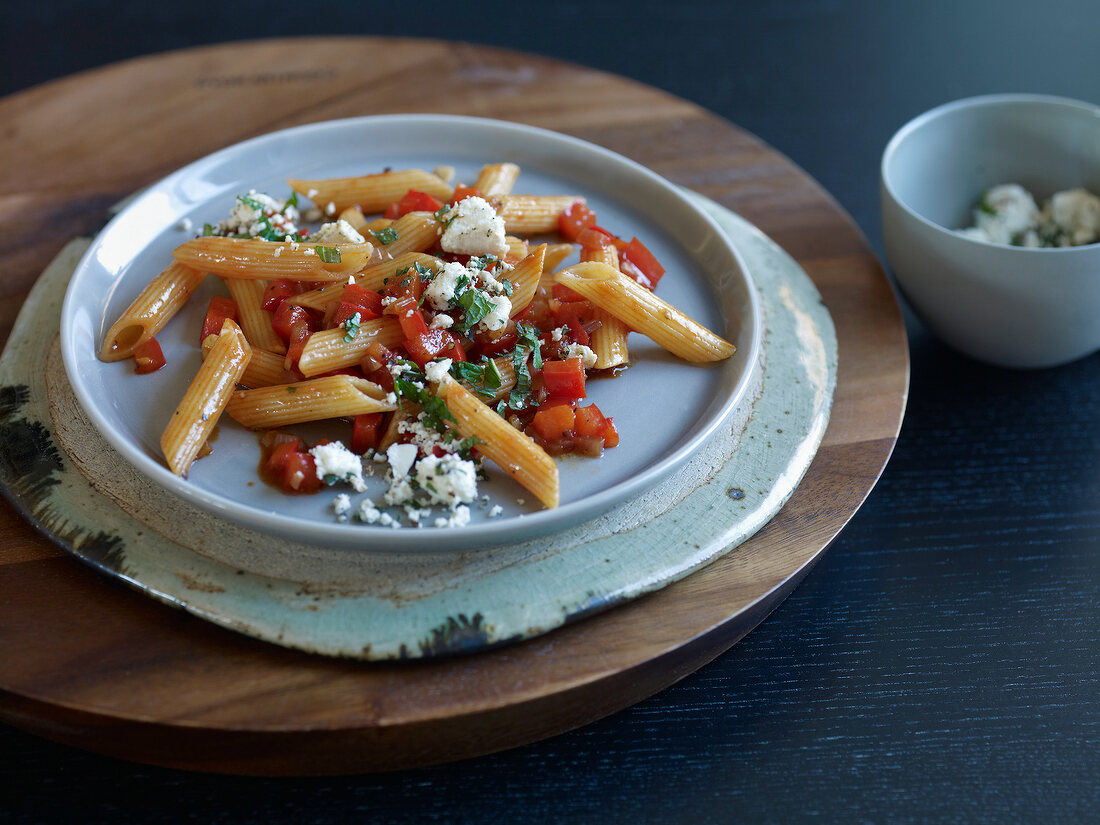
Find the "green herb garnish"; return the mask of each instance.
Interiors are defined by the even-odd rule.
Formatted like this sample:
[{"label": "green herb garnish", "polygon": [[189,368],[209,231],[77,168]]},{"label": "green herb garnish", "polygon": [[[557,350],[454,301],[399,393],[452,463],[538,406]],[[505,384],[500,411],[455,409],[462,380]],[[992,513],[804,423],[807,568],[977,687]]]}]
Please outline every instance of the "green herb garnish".
[{"label": "green herb garnish", "polygon": [[315,246],[314,250],[323,263],[337,263],[341,262],[341,254],[338,247]]},{"label": "green herb garnish", "polygon": [[360,331],[361,319],[361,313],[355,312],[352,316],[345,320],[342,325],[345,330],[345,334],[343,338],[343,343],[352,343]]},{"label": "green herb garnish", "polygon": [[399,233],[391,226],[378,230],[368,230],[371,235],[384,245],[392,243],[399,239]]}]

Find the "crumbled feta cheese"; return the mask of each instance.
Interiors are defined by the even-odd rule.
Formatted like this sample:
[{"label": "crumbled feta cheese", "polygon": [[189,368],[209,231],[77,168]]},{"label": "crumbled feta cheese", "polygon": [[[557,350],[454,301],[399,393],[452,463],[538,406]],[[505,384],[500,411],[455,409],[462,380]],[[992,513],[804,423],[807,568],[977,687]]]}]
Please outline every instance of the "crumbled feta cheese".
[{"label": "crumbled feta cheese", "polygon": [[393,478],[399,480],[407,477],[416,459],[418,450],[414,444],[402,444],[398,443],[390,445],[386,452],[387,459],[390,465]]},{"label": "crumbled feta cheese", "polygon": [[454,321],[452,317],[442,313],[440,313],[434,316],[429,326],[432,328],[441,329],[448,329],[453,325]]},{"label": "crumbled feta cheese", "polygon": [[507,297],[500,295],[494,295],[487,298],[488,302],[492,305],[492,309],[479,323],[480,326],[489,331],[497,331],[504,328],[509,319],[512,307],[511,302]]},{"label": "crumbled feta cheese", "polygon": [[311,200],[317,196],[318,192],[317,188],[310,188],[307,193],[307,197]]},{"label": "crumbled feta cheese", "polygon": [[473,502],[477,496],[477,486],[476,469],[473,462],[461,458],[453,453],[439,457],[430,453],[415,464],[416,478],[421,490],[428,494],[429,502],[446,505],[453,509],[459,504]]},{"label": "crumbled feta cheese", "polygon": [[444,359],[427,363],[424,368],[425,375],[429,382],[438,383],[443,380],[447,376],[452,365],[452,359]]},{"label": "crumbled feta cheese", "polygon": [[502,257],[509,247],[506,240],[504,222],[489,203],[482,198],[474,196],[461,201],[447,213],[446,217],[449,222],[444,231],[440,243],[442,250],[458,254],[479,255],[492,254]]},{"label": "crumbled feta cheese", "polygon": [[351,509],[351,504],[349,496],[344,493],[340,493],[334,499],[332,505],[333,511],[338,522],[347,522]]},{"label": "crumbled feta cheese", "polygon": [[974,214],[974,225],[958,231],[965,236],[986,242],[1031,247],[1059,247],[1083,245],[1100,241],[1100,198],[1082,189],[1068,190],[1056,193],[1039,209],[1031,195],[1018,184],[1006,184],[991,188],[984,193]]},{"label": "crumbled feta cheese", "polygon": [[593,350],[586,346],[574,343],[568,345],[565,350],[565,360],[581,357],[582,364],[585,369],[593,368],[597,360],[597,357]]},{"label": "crumbled feta cheese", "polygon": [[561,341],[566,330],[566,327],[558,327],[551,331],[551,340],[554,342],[559,342]]},{"label": "crumbled feta cheese", "polygon": [[363,492],[366,488],[362,475],[362,462],[360,457],[346,448],[340,441],[317,445],[308,451],[315,459],[317,477],[328,485],[340,481],[347,481],[358,492]]},{"label": "crumbled feta cheese", "polygon": [[447,262],[441,271],[437,272],[424,289],[424,298],[434,310],[441,311],[451,308],[459,282],[463,278],[470,279],[470,274],[466,267],[459,263],[453,262]]},{"label": "crumbled feta cheese", "polygon": [[500,516],[503,512],[503,508],[499,505],[495,505],[488,511],[487,516],[490,518],[495,518]]},{"label": "crumbled feta cheese", "polygon": [[459,505],[449,517],[440,517],[435,520],[434,526],[438,528],[453,528],[466,526],[470,521],[470,512],[468,507],[464,505]]},{"label": "crumbled feta cheese", "polygon": [[331,216],[335,214],[336,208],[334,202],[329,202],[324,209],[324,214],[327,216]]},{"label": "crumbled feta cheese", "polygon": [[179,221],[176,228],[181,231],[187,232],[191,230],[193,226],[192,222],[189,218],[185,217]]},{"label": "crumbled feta cheese", "polygon": [[1082,189],[1074,189],[1056,193],[1044,208],[1041,214],[1041,221],[1045,221],[1054,231],[1050,233],[1056,245],[1075,246],[1093,243],[1100,239],[1100,198]]},{"label": "crumbled feta cheese", "polygon": [[251,237],[257,237],[270,232],[283,236],[296,234],[298,230],[295,223],[300,217],[297,209],[273,198],[266,194],[251,190],[245,195],[238,196],[229,218],[214,227],[214,234],[224,236],[244,235]]},{"label": "crumbled feta cheese", "polygon": [[364,243],[365,239],[352,225],[345,220],[341,219],[335,222],[325,223],[316,232],[309,237],[311,241],[319,243]]}]

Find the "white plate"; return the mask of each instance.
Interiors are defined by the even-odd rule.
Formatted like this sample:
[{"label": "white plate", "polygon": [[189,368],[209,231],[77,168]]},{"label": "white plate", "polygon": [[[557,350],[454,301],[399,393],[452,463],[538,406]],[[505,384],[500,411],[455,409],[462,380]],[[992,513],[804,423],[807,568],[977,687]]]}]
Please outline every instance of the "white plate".
[{"label": "white plate", "polygon": [[[193,163],[150,187],[131,203],[97,237],[73,275],[62,310],[61,343],[67,373],[81,405],[98,430],[131,464],[158,484],[221,517],[250,528],[313,544],[353,549],[438,551],[513,542],[572,526],[653,485],[698,449],[743,399],[751,366],[758,360],[762,328],[760,305],[737,251],[714,221],[674,186],[643,167],[598,146],[552,132],[504,122],[438,115],[398,115],[325,122],[282,131],[233,146]],[[213,277],[158,337],[169,365],[152,375],[136,376],[129,362],[105,364],[96,357],[106,330],[148,281],[170,262],[172,249],[192,235],[178,228],[185,218],[197,227],[226,218],[237,195],[252,188],[283,198],[290,193],[286,177],[316,178],[366,173],[389,168],[455,166],[459,180],[472,181],[484,162],[515,161],[523,169],[516,192],[583,195],[609,231],[642,239],[668,270],[657,294],[739,346],[734,358],[716,365],[698,366],[682,363],[637,334],[630,337],[631,366],[620,378],[589,381],[589,398],[614,419],[622,442],[599,459],[568,457],[560,461],[561,507],[541,511],[531,496],[490,465],[490,480],[480,486],[505,512],[492,520],[477,507],[470,525],[462,529],[392,528],[335,522],[330,503],[343,484],[312,496],[287,496],[259,481],[257,437],[223,416],[212,454],[194,464],[186,481],[169,472],[159,450],[160,433],[199,364],[196,340],[208,297],[223,289]],[[379,499],[384,486],[379,473],[367,494]],[[346,425],[334,424],[331,437],[346,438]]]}]

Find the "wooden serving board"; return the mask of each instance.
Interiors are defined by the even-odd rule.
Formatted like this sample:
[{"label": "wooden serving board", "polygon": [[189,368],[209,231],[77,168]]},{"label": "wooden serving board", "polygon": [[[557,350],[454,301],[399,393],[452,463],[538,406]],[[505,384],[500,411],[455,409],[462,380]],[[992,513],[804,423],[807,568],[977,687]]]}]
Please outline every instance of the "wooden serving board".
[{"label": "wooden serving board", "polygon": [[864,500],[884,467],[899,431],[908,385],[908,354],[901,313],[880,267],[850,219],[809,177],[759,141],[694,105],[621,78],[529,55],[437,41],[337,38],[225,45],[136,60],[44,85],[0,101],[0,178],[7,186],[0,208],[10,241],[0,249],[1,333],[6,341],[17,311],[38,274],[72,236],[95,233],[109,206],[165,174],[224,145],[283,127],[333,118],[397,112],[440,112],[507,119],[568,133],[608,147],[738,212],[778,242],[814,280],[836,324],[840,367],[830,427],[805,478],[780,514],[735,553],[661,591],[522,644],[465,657],[408,664],[368,664],[315,657],[254,641],[153,601],[83,566],[41,535],[10,506],[0,505],[0,719],[55,740],[119,757],[187,769],[258,774],[351,773],[454,760],[522,744],[585,724],[652,695],[725,651],[767,615],[795,586]]}]

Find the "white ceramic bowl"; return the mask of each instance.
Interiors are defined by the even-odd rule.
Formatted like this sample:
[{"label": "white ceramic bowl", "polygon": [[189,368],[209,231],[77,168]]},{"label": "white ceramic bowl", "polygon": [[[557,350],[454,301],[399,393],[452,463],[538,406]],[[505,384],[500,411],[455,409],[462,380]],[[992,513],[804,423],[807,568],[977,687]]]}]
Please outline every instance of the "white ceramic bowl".
[{"label": "white ceramic bowl", "polygon": [[885,149],[881,166],[882,221],[887,260],[902,292],[933,333],[958,350],[980,360],[1010,367],[1045,367],[1069,362],[1100,349],[1100,244],[1066,248],[1023,248],[988,243],[962,236],[953,230],[972,224],[972,210],[984,190],[1001,183],[1017,183],[1029,190],[1040,204],[1057,191],[1080,187],[1100,195],[1100,107],[1057,97],[1012,94],[976,97],[945,104],[912,120],[897,132]]}]

